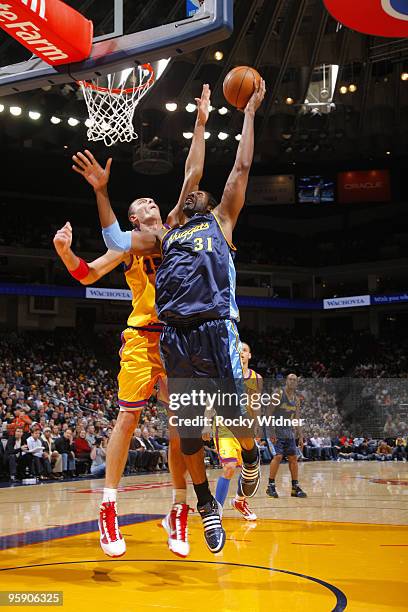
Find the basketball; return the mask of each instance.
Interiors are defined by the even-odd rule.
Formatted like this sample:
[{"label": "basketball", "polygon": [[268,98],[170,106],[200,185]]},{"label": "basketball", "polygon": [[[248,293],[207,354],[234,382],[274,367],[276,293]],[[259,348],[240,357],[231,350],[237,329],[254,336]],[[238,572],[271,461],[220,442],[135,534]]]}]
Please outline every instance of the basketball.
[{"label": "basketball", "polygon": [[230,104],[238,109],[244,109],[261,80],[260,74],[253,68],[245,66],[239,66],[230,71],[225,78],[223,85],[223,89],[224,95],[229,104]]}]

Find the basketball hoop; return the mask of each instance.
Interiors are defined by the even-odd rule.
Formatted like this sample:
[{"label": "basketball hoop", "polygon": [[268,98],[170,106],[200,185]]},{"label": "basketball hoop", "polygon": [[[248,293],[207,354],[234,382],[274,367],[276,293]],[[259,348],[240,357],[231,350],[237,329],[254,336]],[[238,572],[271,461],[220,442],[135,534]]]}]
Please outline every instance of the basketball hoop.
[{"label": "basketball hoop", "polygon": [[79,81],[88,109],[89,117],[87,134],[89,141],[104,141],[106,146],[111,146],[119,142],[130,142],[138,137],[133,125],[133,120],[136,107],[140,101],[146,94],[155,81],[155,73],[153,68],[149,63],[117,73],[108,74],[103,80],[99,78],[91,81]]}]

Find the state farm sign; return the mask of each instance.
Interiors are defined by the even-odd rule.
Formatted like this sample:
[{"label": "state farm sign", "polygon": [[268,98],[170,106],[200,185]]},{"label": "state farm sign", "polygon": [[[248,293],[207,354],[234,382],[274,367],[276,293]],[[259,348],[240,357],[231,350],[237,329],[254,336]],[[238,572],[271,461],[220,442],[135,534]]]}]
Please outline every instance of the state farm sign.
[{"label": "state farm sign", "polygon": [[369,171],[351,171],[338,174],[338,199],[340,203],[365,202],[387,202],[391,200],[390,176],[388,170],[373,170]]}]

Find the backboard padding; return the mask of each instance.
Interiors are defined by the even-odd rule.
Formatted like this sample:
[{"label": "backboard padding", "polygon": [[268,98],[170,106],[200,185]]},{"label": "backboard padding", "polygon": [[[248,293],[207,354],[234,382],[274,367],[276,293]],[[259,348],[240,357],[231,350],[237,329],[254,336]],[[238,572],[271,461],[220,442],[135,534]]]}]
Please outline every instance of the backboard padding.
[{"label": "backboard padding", "polygon": [[[187,18],[146,29],[142,28],[150,18],[146,12],[146,22],[138,21],[138,14],[135,10],[134,26],[138,31],[112,37],[112,33],[101,34],[104,38],[95,40],[90,58],[84,62],[57,67],[52,67],[36,58],[0,69],[0,95],[6,95],[50,85],[61,84],[74,80],[88,80],[97,76],[124,69],[138,63],[142,64],[168,57],[172,57],[214,44],[230,36],[233,29],[233,0],[205,0],[202,9],[191,18]],[[123,23],[125,32],[129,27],[125,3]],[[180,2],[175,4],[172,0],[172,6],[181,6]],[[70,4],[75,8],[75,0],[71,0]],[[157,0],[161,3],[168,0]],[[157,1],[150,0],[151,4]]]}]

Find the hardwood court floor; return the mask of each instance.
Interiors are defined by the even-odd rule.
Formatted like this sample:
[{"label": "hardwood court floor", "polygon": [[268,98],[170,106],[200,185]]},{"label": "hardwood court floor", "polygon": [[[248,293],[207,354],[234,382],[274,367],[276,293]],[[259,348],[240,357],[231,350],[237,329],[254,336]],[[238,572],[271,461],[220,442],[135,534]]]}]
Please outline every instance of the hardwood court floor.
[{"label": "hardwood court floor", "polygon": [[[321,463],[301,464],[301,485],[309,495],[307,499],[290,499],[288,467],[282,464],[276,485],[281,496],[278,500],[266,498],[267,466],[263,468],[263,480],[260,490],[250,504],[259,517],[255,525],[247,523],[226,505],[224,524],[228,538],[224,551],[213,556],[204,545],[200,520],[195,512],[190,519],[191,554],[187,560],[180,560],[167,551],[164,530],[158,526],[171,503],[171,486],[169,474],[123,478],[119,501],[122,530],[128,545],[127,555],[119,560],[108,560],[99,548],[96,519],[100,498],[101,480],[49,484],[0,490],[0,590],[64,591],[63,611],[72,612],[95,609],[117,612],[170,610],[179,611],[256,612],[260,611],[323,612],[346,610],[352,612],[400,612],[407,610],[408,524],[408,463]],[[209,470],[208,475],[213,487],[220,471]],[[232,496],[236,485],[235,478],[229,490]]]}]

